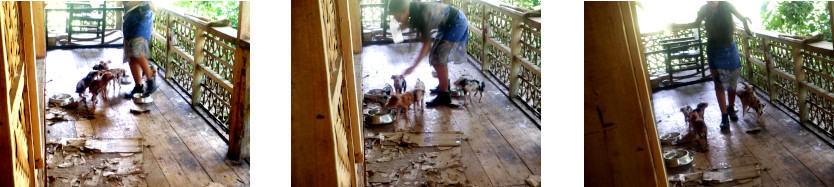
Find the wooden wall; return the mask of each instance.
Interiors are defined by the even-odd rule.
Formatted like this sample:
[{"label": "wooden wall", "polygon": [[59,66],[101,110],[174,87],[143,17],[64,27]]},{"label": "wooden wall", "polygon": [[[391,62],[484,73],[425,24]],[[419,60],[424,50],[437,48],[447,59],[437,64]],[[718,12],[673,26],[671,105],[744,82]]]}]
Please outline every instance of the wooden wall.
[{"label": "wooden wall", "polygon": [[354,71],[352,33],[348,0],[317,0],[313,1],[292,1],[292,49],[291,98],[292,104],[291,119],[292,123],[291,168],[293,186],[361,186],[363,156],[360,111]]},{"label": "wooden wall", "polygon": [[639,40],[639,31],[633,2],[584,2],[584,51],[584,111],[585,117],[584,138],[585,186],[668,186],[662,161],[659,142],[650,103],[650,92]]}]

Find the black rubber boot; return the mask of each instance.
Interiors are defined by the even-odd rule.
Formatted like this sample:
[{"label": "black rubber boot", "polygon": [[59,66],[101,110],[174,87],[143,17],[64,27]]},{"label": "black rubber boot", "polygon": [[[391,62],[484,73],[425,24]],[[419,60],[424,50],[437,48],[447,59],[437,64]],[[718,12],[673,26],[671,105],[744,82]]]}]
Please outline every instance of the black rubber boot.
[{"label": "black rubber boot", "polygon": [[438,92],[438,94],[433,100],[426,103],[426,107],[446,106],[451,104],[451,99],[450,92]]},{"label": "black rubber boot", "polygon": [[720,126],[721,129],[725,129],[729,127],[729,115],[727,114],[722,114],[722,118]]},{"label": "black rubber boot", "polygon": [[730,105],[729,107],[728,105],[727,111],[729,115],[730,120],[734,121],[738,121],[738,117],[736,113],[736,107],[734,105]]},{"label": "black rubber boot", "polygon": [[133,98],[133,94],[138,93],[144,93],[144,85],[136,84],[132,91],[126,94],[125,98]]},{"label": "black rubber boot", "polygon": [[147,96],[148,96],[157,90],[158,86],[156,83],[155,78],[155,76],[146,81],[148,87],[145,90],[144,95]]},{"label": "black rubber boot", "polygon": [[[430,93],[434,94],[438,93],[439,88],[439,84],[436,88],[432,89],[430,89]],[[451,84],[447,84],[448,91],[449,90],[451,90],[450,87]]]}]

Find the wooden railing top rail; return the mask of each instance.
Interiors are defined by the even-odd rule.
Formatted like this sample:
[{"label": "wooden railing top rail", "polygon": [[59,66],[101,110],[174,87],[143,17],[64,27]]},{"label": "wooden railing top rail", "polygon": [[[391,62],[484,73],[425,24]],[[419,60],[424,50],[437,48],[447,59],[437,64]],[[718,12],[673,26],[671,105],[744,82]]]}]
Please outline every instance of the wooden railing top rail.
[{"label": "wooden railing top rail", "polygon": [[[487,2],[479,0],[472,0],[469,2],[476,2],[484,5],[492,9],[498,10],[502,13],[507,15],[514,19],[522,20],[522,22],[535,28],[538,30],[541,30],[541,18],[539,17],[524,17],[522,13],[518,11],[508,8],[499,6],[501,5],[499,4],[495,4],[492,2]],[[463,11],[465,10],[460,10]]]},{"label": "wooden railing top rail", "polygon": [[[229,27],[208,27],[208,22],[203,21],[192,16],[187,15],[161,7],[157,7],[157,11],[167,12],[170,15],[186,21],[197,28],[205,31],[209,34],[216,36],[224,40],[233,41],[237,41],[237,29]],[[242,42],[248,44],[249,40],[239,40]]]}]

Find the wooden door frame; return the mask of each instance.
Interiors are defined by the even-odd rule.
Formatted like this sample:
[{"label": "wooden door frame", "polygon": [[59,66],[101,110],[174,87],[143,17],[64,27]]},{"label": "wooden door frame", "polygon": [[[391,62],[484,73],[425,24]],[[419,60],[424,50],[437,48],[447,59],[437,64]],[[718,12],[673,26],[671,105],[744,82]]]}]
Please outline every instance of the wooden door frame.
[{"label": "wooden door frame", "polygon": [[584,10],[585,18],[584,30],[585,42],[584,82],[585,144],[585,185],[600,186],[668,186],[650,99],[651,94],[646,67],[646,62],[641,43],[634,2],[585,2]]}]

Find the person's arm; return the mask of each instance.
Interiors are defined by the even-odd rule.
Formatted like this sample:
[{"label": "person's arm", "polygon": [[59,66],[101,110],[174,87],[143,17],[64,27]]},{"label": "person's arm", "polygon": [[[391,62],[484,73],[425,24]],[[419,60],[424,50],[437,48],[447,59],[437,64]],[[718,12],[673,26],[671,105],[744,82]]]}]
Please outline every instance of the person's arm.
[{"label": "person's arm", "polygon": [[417,66],[428,53],[431,46],[430,40],[426,37],[422,37],[422,42],[421,40],[422,46],[420,53],[417,55],[419,55],[413,65],[405,70],[403,74],[405,76],[410,74]]},{"label": "person's arm", "polygon": [[749,18],[742,16],[742,15],[732,4],[728,3],[727,3],[733,15],[735,15],[743,24],[743,26],[745,30],[748,35],[752,35],[752,33],[750,30],[748,26],[748,22],[752,23]]}]

